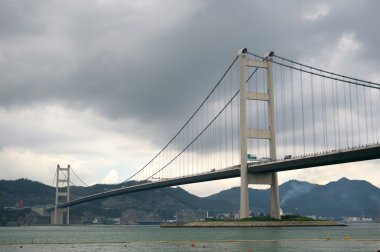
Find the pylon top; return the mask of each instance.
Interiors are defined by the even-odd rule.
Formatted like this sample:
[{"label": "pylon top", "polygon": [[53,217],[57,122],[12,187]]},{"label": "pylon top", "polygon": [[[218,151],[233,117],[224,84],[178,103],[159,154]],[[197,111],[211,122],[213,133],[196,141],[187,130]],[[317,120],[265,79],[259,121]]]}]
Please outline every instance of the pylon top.
[{"label": "pylon top", "polygon": [[247,48],[242,48],[238,51],[238,55],[240,55],[244,53],[247,53]]},{"label": "pylon top", "polygon": [[268,51],[264,56],[265,58],[274,56],[274,51]]}]

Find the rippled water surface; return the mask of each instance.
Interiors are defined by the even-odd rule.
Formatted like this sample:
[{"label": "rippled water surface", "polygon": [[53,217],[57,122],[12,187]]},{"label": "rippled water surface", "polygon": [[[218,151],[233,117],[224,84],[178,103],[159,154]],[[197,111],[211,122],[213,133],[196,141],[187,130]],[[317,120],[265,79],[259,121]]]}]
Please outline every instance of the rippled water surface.
[{"label": "rippled water surface", "polygon": [[157,226],[105,226],[101,225],[77,226],[42,226],[20,227],[0,227],[0,251],[206,251],[341,251],[380,251],[380,224],[375,224],[356,224],[345,227],[303,227],[291,228],[287,227],[277,228],[161,228]]}]

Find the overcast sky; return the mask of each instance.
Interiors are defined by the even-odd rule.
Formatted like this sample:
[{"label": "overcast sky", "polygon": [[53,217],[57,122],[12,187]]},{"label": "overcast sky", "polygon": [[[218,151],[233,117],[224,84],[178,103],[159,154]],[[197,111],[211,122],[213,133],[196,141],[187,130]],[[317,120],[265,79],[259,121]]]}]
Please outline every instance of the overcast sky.
[{"label": "overcast sky", "polygon": [[[173,136],[215,84],[236,55],[239,48],[245,47],[260,55],[271,49],[279,55],[328,70],[380,83],[380,36],[378,32],[380,1],[212,1],[145,0],[133,1],[101,0],[66,1],[0,0],[0,179],[30,178],[51,185],[57,164],[64,166],[70,164],[81,178],[89,184],[121,182],[144,164]],[[345,176],[351,179],[365,179],[379,187],[380,161],[369,161],[331,167],[285,172],[279,175],[280,184],[292,178],[322,184]],[[238,184],[238,179],[185,186],[188,190],[199,195],[207,195]]]}]

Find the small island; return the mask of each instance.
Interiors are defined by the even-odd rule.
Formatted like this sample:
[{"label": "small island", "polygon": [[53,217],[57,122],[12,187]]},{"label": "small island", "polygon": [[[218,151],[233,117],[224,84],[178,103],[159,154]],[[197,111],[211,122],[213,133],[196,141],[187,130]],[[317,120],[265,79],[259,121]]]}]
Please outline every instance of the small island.
[{"label": "small island", "polygon": [[303,216],[295,215],[283,215],[280,220],[269,217],[253,217],[236,220],[229,220],[209,218],[203,221],[199,221],[180,223],[175,222],[165,223],[161,223],[159,227],[166,228],[186,227],[190,228],[213,227],[303,227],[326,226],[346,226],[345,224],[334,221],[328,220],[315,220],[311,218]]}]

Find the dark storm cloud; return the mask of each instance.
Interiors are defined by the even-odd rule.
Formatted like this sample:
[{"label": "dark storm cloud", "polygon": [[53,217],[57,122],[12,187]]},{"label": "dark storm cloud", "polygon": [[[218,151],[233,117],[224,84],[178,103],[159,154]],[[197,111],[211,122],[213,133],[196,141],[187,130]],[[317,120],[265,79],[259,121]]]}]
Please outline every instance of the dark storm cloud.
[{"label": "dark storm cloud", "polygon": [[[379,3],[372,1],[359,1],[311,2],[297,1],[276,3],[269,1],[242,1],[235,3],[228,1],[213,1],[178,4],[173,1],[136,7],[132,3],[109,5],[91,1],[73,2],[56,2],[20,1],[9,4],[2,2],[1,15],[0,83],[1,87],[0,102],[3,107],[50,103],[59,103],[76,108],[92,108],[114,121],[119,118],[134,118],[155,132],[168,132],[171,136],[203,99],[235,56],[238,49],[245,46],[254,52],[261,54],[270,49],[294,59],[307,55],[313,55],[335,42],[343,33],[354,32],[363,44],[365,56],[377,60],[379,55],[375,49],[380,37],[371,27],[376,23]],[[324,17],[309,20],[304,17],[317,13],[320,4],[328,5],[328,13]],[[143,9],[161,7],[156,11]]]},{"label": "dark storm cloud", "polygon": [[[57,163],[70,163],[88,182],[98,182],[103,180],[107,173],[119,176],[120,182],[137,170],[167,142],[189,117],[223,74],[241,47],[246,47],[252,52],[262,55],[269,50],[274,50],[276,54],[322,68],[379,82],[379,35],[377,31],[379,3],[375,1],[240,1],[214,0],[202,1],[152,0],[126,1],[88,0],[78,1],[0,0],[0,178],[12,179],[25,177],[50,183]],[[204,137],[207,141],[216,138],[208,132]],[[374,168],[367,173],[367,178],[373,178]],[[181,140],[176,140],[175,144],[182,146]],[[279,133],[277,141],[281,144],[282,139]],[[309,172],[302,178],[306,179],[313,172]],[[318,172],[314,179],[320,181]],[[329,176],[337,170],[329,170]],[[281,127],[280,116],[277,126]],[[218,129],[216,124],[211,133]]]},{"label": "dark storm cloud", "polygon": [[0,2],[1,7],[0,12],[0,39],[6,39],[11,38],[18,35],[23,36],[34,33],[40,33],[45,30],[46,24],[39,19],[39,16],[42,14],[43,6],[47,2],[43,1],[28,1],[24,2],[16,1],[7,1],[5,0]]}]

